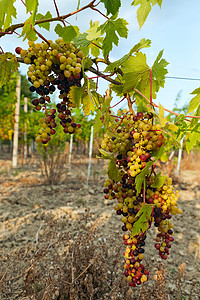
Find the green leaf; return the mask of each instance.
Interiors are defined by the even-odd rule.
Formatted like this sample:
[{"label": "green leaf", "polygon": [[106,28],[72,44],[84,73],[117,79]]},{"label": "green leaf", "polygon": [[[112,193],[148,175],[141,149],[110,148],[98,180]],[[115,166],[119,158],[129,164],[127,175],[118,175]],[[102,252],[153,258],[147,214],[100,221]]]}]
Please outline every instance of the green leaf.
[{"label": "green leaf", "polygon": [[167,118],[165,117],[164,116],[164,108],[159,102],[159,118],[161,127],[164,127],[167,122]]},{"label": "green leaf", "polygon": [[[129,92],[136,88],[144,94],[148,99],[150,95],[150,68],[146,62],[146,55],[140,52],[135,55],[136,56],[131,56],[124,65],[124,92]],[[159,88],[164,86],[165,78],[165,74],[168,72],[165,68],[168,63],[163,59],[161,59],[163,52],[162,50],[158,55],[152,67],[152,98],[156,98],[156,94],[159,90]],[[139,97],[136,93],[134,97]]]},{"label": "green leaf", "polygon": [[151,184],[151,187],[155,188],[159,188],[163,186],[164,182],[165,182],[166,176],[162,176],[161,173],[162,172],[160,172],[156,175],[155,180],[153,184]]},{"label": "green leaf", "polygon": [[38,0],[25,0],[26,8],[27,8],[27,12],[31,12],[31,16],[25,21],[22,32],[21,36],[24,36],[23,40],[27,39],[31,41],[33,41],[37,40],[37,37],[35,31],[33,30],[34,28],[36,15],[38,4]]},{"label": "green leaf", "polygon": [[168,72],[166,68],[166,67],[169,63],[164,59],[163,58],[161,59],[164,50],[161,50],[158,55],[152,67],[152,76],[157,80],[158,84],[162,86],[163,83],[164,85],[165,80],[165,76]]},{"label": "green leaf", "polygon": [[[52,16],[50,12],[49,11],[44,15],[43,15],[39,13],[36,15],[36,19],[37,21],[39,20],[43,20],[52,18]],[[44,22],[46,23],[37,24],[39,27],[44,28],[48,31],[50,30],[50,22]]]},{"label": "green leaf", "polygon": [[74,42],[77,46],[84,47],[88,47],[91,43],[92,42],[97,39],[102,35],[102,31],[101,31],[99,26],[99,22],[93,22],[95,23],[90,22],[90,26],[91,26],[89,30],[87,30],[87,32],[80,34],[75,38],[74,37]]},{"label": "green leaf", "polygon": [[151,6],[150,1],[144,0],[134,0],[132,4],[136,5],[141,4],[137,11],[137,17],[140,29],[141,29],[141,28],[146,20],[146,19],[148,15],[151,10]]},{"label": "green leaf", "polygon": [[105,150],[100,148],[99,151],[100,152],[102,156],[100,158],[113,160],[114,158],[113,154],[111,152],[105,151]]},{"label": "green leaf", "polygon": [[64,41],[65,42],[69,42],[73,40],[74,38],[78,36],[79,32],[79,28],[76,26],[68,25],[70,26],[63,27],[59,24],[57,24],[54,30],[58,36],[62,37]]},{"label": "green leaf", "polygon": [[38,0],[25,0],[26,7],[26,11],[28,12],[32,12],[35,11],[38,5]]},{"label": "green leaf", "polygon": [[170,131],[165,128],[162,128],[162,132],[166,134],[167,135],[172,138],[173,143],[176,148],[181,148],[180,142],[177,140],[177,135],[173,135]]},{"label": "green leaf", "polygon": [[146,165],[144,169],[137,175],[135,180],[136,186],[136,190],[138,195],[139,194],[141,190],[143,183],[147,174],[150,174],[151,171],[150,168],[153,164],[154,166],[155,161],[149,161]]},{"label": "green leaf", "polygon": [[178,131],[178,126],[177,126],[173,123],[169,122],[166,124],[166,128],[171,131],[176,132]]},{"label": "green leaf", "polygon": [[95,117],[94,122],[94,134],[99,133],[99,132],[103,125],[102,119],[102,115],[100,110],[98,110]]},{"label": "green leaf", "polygon": [[104,72],[112,72],[118,69],[119,67],[120,66],[124,64],[131,55],[135,52],[137,52],[143,48],[150,47],[151,41],[148,39],[146,39],[144,38],[130,50],[128,54],[124,55],[123,57],[116,61],[112,63],[107,66]]},{"label": "green leaf", "polygon": [[121,7],[121,0],[100,0],[100,2],[104,3],[104,5],[107,10],[107,14],[108,14],[112,13],[110,14],[114,15],[118,12],[120,7]]},{"label": "green leaf", "polygon": [[72,86],[70,89],[69,96],[70,101],[74,103],[76,106],[77,107],[79,108],[81,105],[81,98],[84,91],[83,87]]},{"label": "green leaf", "polygon": [[25,21],[22,32],[21,36],[24,36],[23,41],[26,39],[31,40],[29,41],[33,41],[37,40],[37,36],[35,31],[32,28],[33,16],[31,15],[28,20]]},{"label": "green leaf", "polygon": [[132,56],[125,62],[124,67],[124,86],[123,90],[124,92],[128,92],[132,90],[135,86],[136,87],[139,82],[143,78],[145,74],[149,74],[147,75],[149,78],[150,71],[149,67],[146,62],[146,55],[140,52],[141,53],[137,53],[136,56]]},{"label": "green leaf", "polygon": [[137,194],[139,194],[141,191],[142,185],[145,179],[146,175],[151,173],[151,169],[149,168],[154,165],[156,161],[157,160],[162,156],[165,150],[163,145],[159,150],[158,152],[153,152],[152,155],[155,159],[154,161],[151,161],[147,162],[145,168],[136,176],[135,181]]},{"label": "green leaf", "polygon": [[117,96],[122,97],[123,97],[124,93],[123,92],[123,85],[118,85],[112,84],[111,86],[113,91],[115,92]]},{"label": "green leaf", "polygon": [[93,63],[92,59],[88,57],[84,57],[82,60],[82,69],[85,70],[85,69],[89,69],[89,66],[90,68],[93,64]]},{"label": "green leaf", "polygon": [[82,98],[83,110],[86,116],[90,114],[91,111],[94,112],[95,108],[94,104],[91,100],[90,95],[88,93],[84,93],[82,96]]},{"label": "green leaf", "polygon": [[141,28],[146,20],[146,19],[148,15],[151,10],[152,6],[155,6],[153,5],[158,4],[161,8],[162,0],[134,0],[131,4],[135,6],[140,5],[140,6],[137,11],[137,17],[140,29],[142,29]]},{"label": "green leaf", "polygon": [[200,88],[198,88],[194,90],[191,94],[195,94],[194,95],[196,94],[196,96],[190,100],[188,110],[187,112],[190,113],[194,111],[196,109],[197,109],[200,104]]},{"label": "green leaf", "polygon": [[91,55],[95,56],[93,57],[98,57],[100,55],[101,49],[100,49],[102,45],[103,39],[103,37],[99,37],[99,38],[93,40],[93,41],[89,46],[90,52],[91,50]]},{"label": "green leaf", "polygon": [[135,217],[139,219],[134,223],[133,229],[131,233],[131,238],[135,236],[136,235],[140,235],[138,234],[142,231],[144,233],[145,233],[149,226],[149,222],[151,219],[152,212],[153,206],[149,204],[144,204],[146,205],[143,205]]},{"label": "green leaf", "polygon": [[109,53],[112,49],[113,45],[113,43],[117,46],[118,46],[119,38],[118,36],[122,37],[127,38],[128,34],[128,30],[127,25],[128,25],[127,21],[121,18],[119,18],[115,20],[115,16],[113,16],[102,25],[100,26],[99,30],[107,35],[105,37],[103,40],[102,46],[103,54],[104,58],[106,59]]},{"label": "green leaf", "polygon": [[120,181],[121,180],[121,176],[118,169],[117,170],[116,164],[114,160],[110,160],[108,164],[108,177],[112,180],[116,182]]},{"label": "green leaf", "polygon": [[1,54],[0,57],[0,67],[1,65],[0,72],[0,87],[8,83],[10,76],[12,73],[17,71],[19,66],[19,62],[16,59],[15,55],[11,54],[13,53],[6,52],[8,53]]},{"label": "green leaf", "polygon": [[186,149],[188,153],[190,152],[192,148],[196,145],[196,143],[200,141],[200,132],[199,130],[200,124],[197,124],[195,128],[192,130],[196,130],[194,131],[189,134],[189,138],[186,141]]},{"label": "green leaf", "polygon": [[17,12],[15,7],[14,6],[14,2],[17,0],[1,0],[0,3],[0,28],[6,29],[8,27],[12,24],[12,17],[16,18],[17,16]]}]

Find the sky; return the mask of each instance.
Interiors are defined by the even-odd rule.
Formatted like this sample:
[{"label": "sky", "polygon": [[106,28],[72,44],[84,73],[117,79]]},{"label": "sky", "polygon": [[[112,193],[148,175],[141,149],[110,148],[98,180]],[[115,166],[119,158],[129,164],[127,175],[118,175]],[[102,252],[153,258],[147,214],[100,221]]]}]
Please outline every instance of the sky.
[{"label": "sky", "polygon": [[[130,6],[131,0],[122,0],[122,5],[119,17],[122,17],[128,21],[129,34],[127,39],[121,38],[118,47],[114,46],[110,56],[111,62],[120,58],[125,54],[128,53],[131,48],[143,38],[150,39],[152,42],[151,47],[144,50],[147,57],[147,62],[151,67],[160,50],[164,49],[163,57],[169,62],[167,76],[193,78],[199,79],[199,81],[195,80],[182,80],[166,78],[165,87],[160,89],[154,102],[158,104],[159,102],[166,108],[173,109],[175,100],[179,92],[181,92],[180,107],[188,103],[192,97],[191,92],[200,86],[200,36],[199,32],[200,26],[200,0],[195,0],[191,1],[185,0],[163,0],[162,8],[160,9],[158,5],[154,6],[140,31],[137,21],[136,14],[137,7]],[[77,14],[77,19],[75,16],[67,19],[71,24],[79,26],[81,33],[88,29],[90,20],[96,21],[105,22],[105,18],[98,13],[91,10],[86,10]],[[13,52],[17,46],[27,49],[27,41],[23,42],[22,39],[14,35],[6,35],[0,39],[0,46],[3,48],[4,52],[8,51]],[[56,0],[59,11],[62,15],[76,10],[77,1],[67,0]],[[39,12],[43,14],[48,10],[56,17],[55,7],[52,0],[39,0]],[[16,0],[15,5],[18,12],[18,18],[13,20],[13,24],[24,21],[26,10],[21,0]],[[55,40],[57,37],[53,29],[57,23],[51,24],[51,33],[38,27],[38,31],[48,39]],[[105,80],[100,79],[99,90],[100,94],[105,94],[108,84]],[[27,66],[21,65],[20,70],[23,75],[27,70]],[[90,1],[81,0],[81,6],[87,5]],[[113,104],[120,100],[114,97]],[[104,5],[99,5],[102,10]],[[117,108],[121,108],[120,104]]]}]

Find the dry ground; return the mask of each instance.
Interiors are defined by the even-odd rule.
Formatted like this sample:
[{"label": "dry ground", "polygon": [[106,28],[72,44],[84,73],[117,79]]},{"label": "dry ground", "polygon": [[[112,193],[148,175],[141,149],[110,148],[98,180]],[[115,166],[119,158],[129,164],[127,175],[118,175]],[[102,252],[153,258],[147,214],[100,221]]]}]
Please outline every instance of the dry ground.
[{"label": "dry ground", "polygon": [[[105,169],[102,163],[93,162],[92,175],[88,187],[86,186],[87,164],[78,164],[73,163],[68,171],[62,179],[61,183],[49,186],[43,184],[38,164],[24,165],[12,169],[10,160],[0,160],[0,231],[1,263],[3,260],[6,268],[2,267],[0,274],[0,299],[41,299],[28,297],[24,298],[23,293],[18,293],[16,284],[15,290],[6,296],[4,281],[10,279],[23,273],[24,268],[29,266],[31,262],[27,261],[26,267],[23,265],[24,261],[17,261],[18,267],[18,273],[12,275],[12,268],[16,270],[15,259],[9,264],[5,257],[12,252],[23,251],[28,247],[33,252],[38,246],[47,229],[46,217],[50,216],[65,223],[65,230],[75,236],[83,229],[79,220],[84,217],[90,209],[90,216],[87,220],[85,226],[89,228],[94,224],[98,227],[97,240],[103,239],[111,251],[116,243],[121,249],[121,254],[118,258],[118,264],[123,266],[123,245],[120,218],[113,212],[114,201],[104,200],[102,193]],[[186,264],[181,281],[182,299],[200,300],[200,287],[199,283],[200,275],[200,204],[199,171],[183,171],[176,185],[180,189],[181,197],[179,204],[184,214],[173,217],[175,238],[169,258],[163,262],[166,274],[165,290],[167,295],[155,299],[178,299],[180,290],[177,280],[179,268],[182,264]],[[150,279],[147,285],[151,286],[155,281],[154,273],[157,265],[162,266],[154,246],[155,229],[152,228],[146,243],[145,260],[151,270]],[[126,299],[120,296],[120,292],[114,296],[99,295],[81,299]],[[154,299],[149,296],[142,296],[135,298],[135,294],[127,288],[129,299]],[[118,280],[122,271],[119,269],[114,280]],[[76,300],[75,296],[69,299]],[[88,275],[86,271],[82,276]]]}]

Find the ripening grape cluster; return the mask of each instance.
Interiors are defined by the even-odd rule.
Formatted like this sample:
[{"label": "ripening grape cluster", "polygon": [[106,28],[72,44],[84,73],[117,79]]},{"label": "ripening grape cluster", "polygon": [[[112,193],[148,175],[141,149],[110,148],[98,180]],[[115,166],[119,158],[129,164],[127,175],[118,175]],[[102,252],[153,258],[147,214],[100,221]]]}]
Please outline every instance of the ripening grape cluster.
[{"label": "ripening grape cluster", "polygon": [[[24,62],[29,65],[28,71],[27,73],[28,79],[33,85],[29,87],[31,92],[35,92],[40,96],[37,98],[32,100],[32,103],[36,110],[40,111],[43,107],[45,111],[45,119],[41,118],[39,121],[40,128],[35,141],[45,144],[51,139],[51,135],[55,134],[55,128],[57,125],[55,121],[56,111],[57,109],[57,114],[64,132],[72,134],[75,133],[81,133],[80,124],[76,124],[75,121],[74,116],[72,116],[72,109],[76,106],[69,99],[70,86],[81,86],[82,70],[82,64],[83,52],[76,48],[73,44],[64,42],[62,38],[58,38],[54,43],[50,39],[47,43],[43,41],[40,43],[35,43],[32,41],[28,41],[29,48],[25,50],[19,47],[16,48],[16,53],[20,55]],[[59,98],[60,100],[55,109],[47,109],[47,104],[51,102],[50,95],[54,93],[56,89],[56,86],[59,91]]]},{"label": "ripening grape cluster", "polygon": [[[144,256],[144,248],[147,231],[153,223],[157,229],[157,233],[155,247],[159,252],[160,258],[166,259],[169,254],[169,250],[174,239],[171,220],[172,215],[181,214],[182,210],[178,208],[177,201],[180,196],[177,190],[176,192],[172,185],[172,180],[167,174],[162,184],[155,187],[151,187],[157,180],[155,169],[155,165],[151,165],[151,170],[145,178],[145,185],[143,185],[139,194],[137,193],[136,184],[136,178],[145,167],[147,162],[151,162],[161,146],[165,144],[165,139],[159,124],[155,125],[151,113],[144,114],[140,112],[135,116],[125,111],[123,115],[120,115],[120,119],[115,120],[114,130],[109,132],[109,134],[105,134],[101,146],[105,150],[114,154],[117,169],[121,175],[121,179],[116,182],[110,179],[106,179],[104,186],[105,199],[111,200],[116,199],[117,203],[115,206],[116,213],[121,216],[122,225],[122,229],[125,233],[123,237],[124,243],[126,247],[124,254],[125,262],[124,266],[126,279],[130,286],[134,287],[148,280],[149,272],[142,263]],[[132,235],[131,233],[140,217],[138,213],[145,203],[152,206],[152,213],[150,219],[146,220],[147,226],[144,231],[140,230],[137,235]]]}]

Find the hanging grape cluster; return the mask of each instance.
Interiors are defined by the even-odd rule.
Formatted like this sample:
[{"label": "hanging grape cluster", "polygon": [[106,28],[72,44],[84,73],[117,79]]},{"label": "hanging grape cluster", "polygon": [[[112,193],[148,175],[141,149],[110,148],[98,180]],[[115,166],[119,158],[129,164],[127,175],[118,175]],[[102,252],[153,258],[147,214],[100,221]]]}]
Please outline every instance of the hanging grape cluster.
[{"label": "hanging grape cluster", "polygon": [[[82,70],[82,64],[83,52],[76,48],[73,44],[64,42],[62,38],[58,38],[54,44],[52,41],[37,43],[30,41],[28,42],[29,46],[28,50],[25,50],[19,47],[16,48],[16,53],[19,54],[26,64],[30,65],[27,72],[28,78],[31,83],[30,90],[32,92],[36,92],[40,97],[37,98],[31,101],[36,110],[40,111],[43,107],[45,110],[45,118],[39,119],[40,128],[35,141],[45,144],[51,139],[51,135],[55,134],[55,128],[57,125],[55,121],[56,111],[57,109],[58,117],[65,133],[79,133],[83,130],[80,129],[81,125],[75,123],[75,119],[72,115],[72,108],[76,107],[69,99],[70,86],[81,86]],[[53,94],[56,90],[56,86],[60,92],[59,96],[60,102],[56,104],[56,109],[47,109],[45,105],[51,101],[49,95]]]},{"label": "hanging grape cluster", "polygon": [[[158,231],[155,241],[155,247],[159,252],[161,258],[166,259],[169,254],[169,250],[174,239],[171,220],[172,215],[181,214],[182,210],[178,208],[177,203],[179,195],[178,191],[175,191],[172,185],[172,179],[167,175],[161,183],[156,184],[159,179],[159,174],[156,174],[154,162],[154,158],[160,149],[165,143],[165,139],[159,124],[154,124],[153,114],[139,112],[135,115],[125,112],[123,113],[119,112],[119,119],[115,119],[114,130],[104,135],[101,147],[102,149],[112,154],[115,160],[116,167],[122,178],[118,180],[110,179],[106,179],[104,186],[105,199],[116,199],[118,202],[115,207],[116,213],[121,216],[121,221],[123,222],[122,229],[125,233],[123,237],[126,248],[124,252],[125,262],[124,266],[126,279],[130,286],[134,287],[148,280],[149,272],[142,263],[144,256],[144,249],[147,232],[153,222]],[[144,181],[139,194],[136,186],[137,177],[145,167],[148,162],[151,162],[149,170],[144,177]],[[145,215],[145,206],[148,210],[148,214]],[[134,230],[138,231],[137,234],[132,234]]]}]

